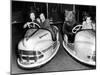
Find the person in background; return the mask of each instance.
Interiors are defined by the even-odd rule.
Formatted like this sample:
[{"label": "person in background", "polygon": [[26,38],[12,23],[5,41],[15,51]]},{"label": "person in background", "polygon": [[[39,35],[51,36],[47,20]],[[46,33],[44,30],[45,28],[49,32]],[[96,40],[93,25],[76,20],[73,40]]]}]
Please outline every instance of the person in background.
[{"label": "person in background", "polygon": [[93,29],[95,32],[95,27],[96,29],[95,25],[96,25],[94,21],[93,23],[93,19],[92,21],[91,16],[87,15],[84,16],[84,21],[82,23],[82,29]]}]

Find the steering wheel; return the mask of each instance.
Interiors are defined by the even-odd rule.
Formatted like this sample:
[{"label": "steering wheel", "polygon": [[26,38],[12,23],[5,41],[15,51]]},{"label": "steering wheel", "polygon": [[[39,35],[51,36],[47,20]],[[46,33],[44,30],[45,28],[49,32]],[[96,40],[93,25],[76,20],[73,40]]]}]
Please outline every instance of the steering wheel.
[{"label": "steering wheel", "polygon": [[25,24],[24,27],[24,28],[28,27],[29,28],[35,28],[37,26],[39,28],[40,28],[39,24],[38,24],[34,22],[29,22]]},{"label": "steering wheel", "polygon": [[72,33],[76,33],[79,29],[80,31],[80,29],[82,26],[82,25],[78,25],[76,26],[72,29]]}]

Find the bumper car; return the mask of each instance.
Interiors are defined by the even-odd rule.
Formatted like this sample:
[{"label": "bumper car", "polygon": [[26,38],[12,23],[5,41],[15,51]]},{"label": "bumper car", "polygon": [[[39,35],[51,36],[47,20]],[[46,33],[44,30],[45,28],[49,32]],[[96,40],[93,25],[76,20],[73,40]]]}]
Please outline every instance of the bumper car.
[{"label": "bumper car", "polygon": [[95,41],[95,36],[96,38],[95,33],[96,32],[92,29],[84,29],[80,30],[82,27],[82,25],[78,25],[76,26],[72,29],[72,33],[76,34],[75,35],[75,38],[73,43],[69,43],[68,41],[68,37],[65,33],[64,36],[64,38],[63,45],[66,51],[73,57],[80,62],[86,64],[87,65],[96,66],[96,53],[95,44],[96,46]]},{"label": "bumper car", "polygon": [[[53,58],[56,54],[58,50],[60,45],[59,40],[59,35],[58,28],[54,26],[53,25],[53,29],[55,34],[56,39],[57,40],[53,41],[53,37],[51,36],[53,36],[49,30],[38,27],[34,28],[30,28],[34,26],[30,26],[30,27],[26,32],[25,36],[18,44],[18,48],[17,53],[18,51],[17,55],[18,53],[17,61],[18,65],[22,68],[27,69],[39,67],[45,64]],[[35,25],[38,26],[40,25]]]}]

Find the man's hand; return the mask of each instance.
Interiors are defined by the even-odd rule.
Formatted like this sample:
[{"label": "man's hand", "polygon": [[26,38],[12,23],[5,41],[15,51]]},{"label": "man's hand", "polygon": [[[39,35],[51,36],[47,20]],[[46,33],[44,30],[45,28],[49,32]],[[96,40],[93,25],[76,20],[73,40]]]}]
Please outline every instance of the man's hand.
[{"label": "man's hand", "polygon": [[30,29],[30,23],[32,22],[27,22],[24,26],[23,28],[26,28],[28,26]]},{"label": "man's hand", "polygon": [[37,20],[37,22],[41,23],[40,19],[39,18],[35,19]]}]

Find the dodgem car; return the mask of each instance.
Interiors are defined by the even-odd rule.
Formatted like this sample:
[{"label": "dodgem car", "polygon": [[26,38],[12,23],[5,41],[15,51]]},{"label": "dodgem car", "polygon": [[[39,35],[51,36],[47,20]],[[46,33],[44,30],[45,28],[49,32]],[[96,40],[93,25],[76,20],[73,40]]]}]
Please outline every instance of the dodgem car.
[{"label": "dodgem car", "polygon": [[[40,28],[38,24],[33,22],[29,22],[31,23],[28,23],[29,28],[26,32],[25,36],[18,44],[18,51],[17,51],[18,53],[17,62],[20,67],[27,69],[38,67],[42,66],[43,65],[52,59],[56,54],[58,50],[60,45],[59,40],[59,35],[58,28],[54,26],[52,26],[53,31],[55,34],[56,39],[54,42],[53,37],[53,36],[49,30],[44,28]],[[30,27],[30,24],[34,24],[34,26],[31,25]]]},{"label": "dodgem car", "polygon": [[91,22],[89,18],[87,18],[86,22],[83,22],[85,23],[81,25],[77,25],[72,29],[72,33],[75,34],[75,38],[73,43],[68,42],[68,38],[67,34],[64,34],[64,38],[63,45],[66,51],[76,59],[81,62],[89,65],[95,66],[96,64],[96,56],[95,43],[95,39],[96,37],[95,32],[97,32],[93,29],[96,29],[91,27],[93,27]]}]

